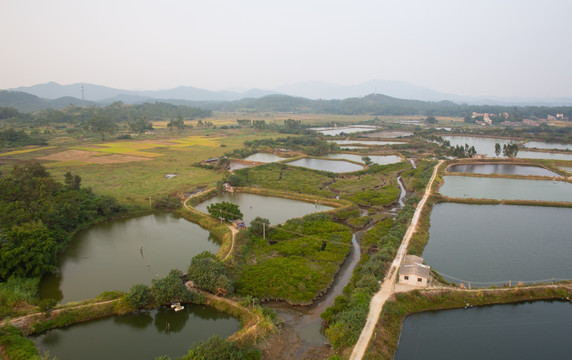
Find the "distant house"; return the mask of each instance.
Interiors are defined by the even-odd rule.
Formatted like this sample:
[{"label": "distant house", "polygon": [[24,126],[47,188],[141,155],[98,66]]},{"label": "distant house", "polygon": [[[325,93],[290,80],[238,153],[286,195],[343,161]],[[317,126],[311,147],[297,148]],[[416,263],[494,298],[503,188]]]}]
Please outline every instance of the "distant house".
[{"label": "distant house", "polygon": [[232,220],[232,223],[233,227],[238,229],[242,228],[246,229],[246,226],[243,220]]},{"label": "distant house", "polygon": [[210,158],[202,161],[201,164],[201,165],[210,164],[218,163],[219,159],[219,157],[215,157],[217,158]]},{"label": "distant house", "polygon": [[426,287],[428,285],[430,276],[430,267],[423,264],[423,258],[413,255],[406,255],[400,267],[399,272],[399,283],[409,285],[422,287]]}]

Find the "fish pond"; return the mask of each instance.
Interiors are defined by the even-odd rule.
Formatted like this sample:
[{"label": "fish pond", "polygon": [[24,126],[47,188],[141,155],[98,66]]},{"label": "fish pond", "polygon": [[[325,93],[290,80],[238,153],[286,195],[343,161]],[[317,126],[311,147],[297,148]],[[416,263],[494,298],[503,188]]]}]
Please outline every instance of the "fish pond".
[{"label": "fish pond", "polygon": [[468,143],[469,146],[474,146],[478,154],[484,154],[488,157],[495,157],[495,144],[498,143],[502,146],[507,144],[516,143],[520,142],[515,140],[496,138],[486,138],[467,136],[443,136],[442,139],[450,141],[452,147],[454,147],[458,145],[463,146]]},{"label": "fish pond", "polygon": [[391,141],[387,141],[365,140],[331,140],[333,141],[329,141],[337,144],[341,146],[346,145],[358,144],[370,146],[380,146],[384,145],[403,144],[407,144],[407,142]]},{"label": "fish pond", "polygon": [[572,173],[572,167],[559,167],[562,169],[570,173],[571,175]]},{"label": "fish pond", "polygon": [[169,308],[163,307],[156,310],[137,312],[121,316],[108,317],[77,324],[61,329],[54,329],[33,338],[36,345],[41,353],[49,352],[50,358],[55,356],[58,360],[125,359],[154,359],[160,356],[165,355],[175,358],[186,355],[189,348],[195,343],[206,340],[213,335],[226,338],[239,330],[240,324],[238,320],[207,306],[200,305],[186,304],[183,310],[176,312]]},{"label": "fish pond", "polygon": [[256,216],[269,219],[271,225],[281,224],[292,218],[296,218],[304,216],[311,213],[326,211],[333,209],[332,207],[323,205],[296,200],[245,193],[231,193],[225,192],[198,204],[195,208],[201,212],[208,213],[207,208],[209,205],[223,201],[231,202],[239,205],[239,208],[244,216],[243,220],[248,225]]},{"label": "fish pond", "polygon": [[303,158],[287,163],[288,165],[304,167],[316,170],[333,172],[336,173],[342,173],[363,170],[364,167],[360,165],[346,161],[336,160],[328,160],[312,158]]},{"label": "fish pond", "polygon": [[519,151],[516,156],[519,158],[542,159],[557,160],[572,161],[572,154],[558,153],[543,152],[527,151]]},{"label": "fish pond", "polygon": [[75,235],[71,243],[60,256],[57,273],[44,276],[40,283],[40,298],[52,298],[64,303],[92,298],[104,292],[113,290],[128,291],[132,285],[139,283],[151,285],[151,279],[166,276],[171,269],[178,269],[185,272],[193,256],[203,251],[217,252],[220,246],[218,242],[209,237],[209,232],[195,224],[170,213],[158,213],[150,215],[111,221],[95,225]]},{"label": "fish pond", "polygon": [[460,164],[451,166],[446,170],[449,172],[469,173],[486,174],[504,174],[511,175],[534,176],[559,176],[559,175],[547,169],[537,166],[533,166],[510,164]]},{"label": "fish pond", "polygon": [[563,201],[572,202],[572,183],[561,181],[496,178],[460,176],[454,176],[444,176],[444,183],[438,191],[443,195],[455,198],[477,198],[507,200],[526,200],[549,201]]},{"label": "fish pond", "polygon": [[568,302],[536,302],[498,305],[460,309],[424,312],[410,315],[404,321],[398,347],[394,359],[398,360],[421,359],[518,359],[522,360],[545,359],[561,359],[570,358],[570,335],[572,331],[572,305]]},{"label": "fish pond", "polygon": [[356,162],[364,163],[363,157],[369,157],[372,162],[376,164],[384,165],[401,162],[402,160],[400,156],[394,155],[371,155],[367,154],[359,155],[355,154],[339,153],[332,153],[334,154],[329,154],[322,156],[329,159],[344,160],[348,160]]},{"label": "fish pond", "polygon": [[523,144],[527,148],[531,148],[559,150],[572,150],[572,144],[555,143],[551,143],[535,141],[528,141]]},{"label": "fish pond", "polygon": [[336,136],[342,134],[342,133],[346,134],[376,130],[378,127],[367,125],[353,125],[355,126],[337,127],[330,127],[310,128],[309,130],[315,131],[324,135]]},{"label": "fish pond", "polygon": [[570,279],[572,275],[572,242],[569,237],[572,232],[572,208],[541,207],[506,205],[479,205],[448,203],[438,203],[433,208],[430,217],[429,240],[422,255],[426,263],[440,273],[447,280],[453,282],[470,282],[473,286],[506,284],[511,280],[513,285],[519,281],[528,282],[553,279]]},{"label": "fish pond", "polygon": [[274,154],[268,153],[256,153],[254,154],[249,156],[243,159],[249,161],[268,163],[276,162],[287,159]]}]

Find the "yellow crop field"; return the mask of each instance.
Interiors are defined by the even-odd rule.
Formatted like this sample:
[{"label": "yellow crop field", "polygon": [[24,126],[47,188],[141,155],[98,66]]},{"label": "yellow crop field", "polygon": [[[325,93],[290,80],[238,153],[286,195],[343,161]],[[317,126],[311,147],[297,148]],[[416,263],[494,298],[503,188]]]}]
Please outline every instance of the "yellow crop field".
[{"label": "yellow crop field", "polygon": [[21,150],[4,153],[0,153],[0,156],[6,156],[15,155],[33,152],[43,150],[54,148],[54,146],[49,146],[47,147],[42,147],[38,148]]}]

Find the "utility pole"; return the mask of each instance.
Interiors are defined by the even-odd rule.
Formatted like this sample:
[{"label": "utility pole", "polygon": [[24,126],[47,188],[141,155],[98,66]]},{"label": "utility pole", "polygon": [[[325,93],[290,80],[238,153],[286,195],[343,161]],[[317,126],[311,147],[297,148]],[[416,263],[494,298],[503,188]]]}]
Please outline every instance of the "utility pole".
[{"label": "utility pole", "polygon": [[263,221],[263,238],[265,241],[265,224]]},{"label": "utility pole", "polygon": [[152,207],[152,199],[150,195],[149,197],[149,205],[151,209]]}]

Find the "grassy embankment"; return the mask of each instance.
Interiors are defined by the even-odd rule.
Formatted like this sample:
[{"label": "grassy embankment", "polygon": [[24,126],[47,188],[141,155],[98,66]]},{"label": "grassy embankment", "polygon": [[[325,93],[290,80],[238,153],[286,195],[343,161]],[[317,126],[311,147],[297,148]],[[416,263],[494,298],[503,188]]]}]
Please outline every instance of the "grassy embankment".
[{"label": "grassy embankment", "polygon": [[[379,281],[383,279],[386,274],[389,265],[393,259],[415,211],[415,206],[419,199],[417,195],[410,195],[409,199],[394,221],[390,218],[380,221],[363,236],[362,243],[362,255],[350,281],[344,289],[343,294],[335,299],[334,306],[330,307],[321,315],[327,325],[325,333],[337,352],[344,354],[355,344],[365,323],[371,298],[379,288]],[[420,162],[416,169],[411,169],[402,173],[402,178],[410,193],[421,194],[431,176],[434,163],[426,162]]]},{"label": "grassy embankment", "polygon": [[398,293],[389,301],[385,305],[377,327],[377,334],[370,346],[367,359],[392,359],[397,348],[403,322],[407,315],[418,312],[448,309],[463,308],[469,303],[475,306],[479,306],[541,300],[560,300],[572,297],[572,287],[569,283],[560,285],[552,285],[483,290],[463,291],[449,289],[445,290],[416,290],[406,293]]}]

